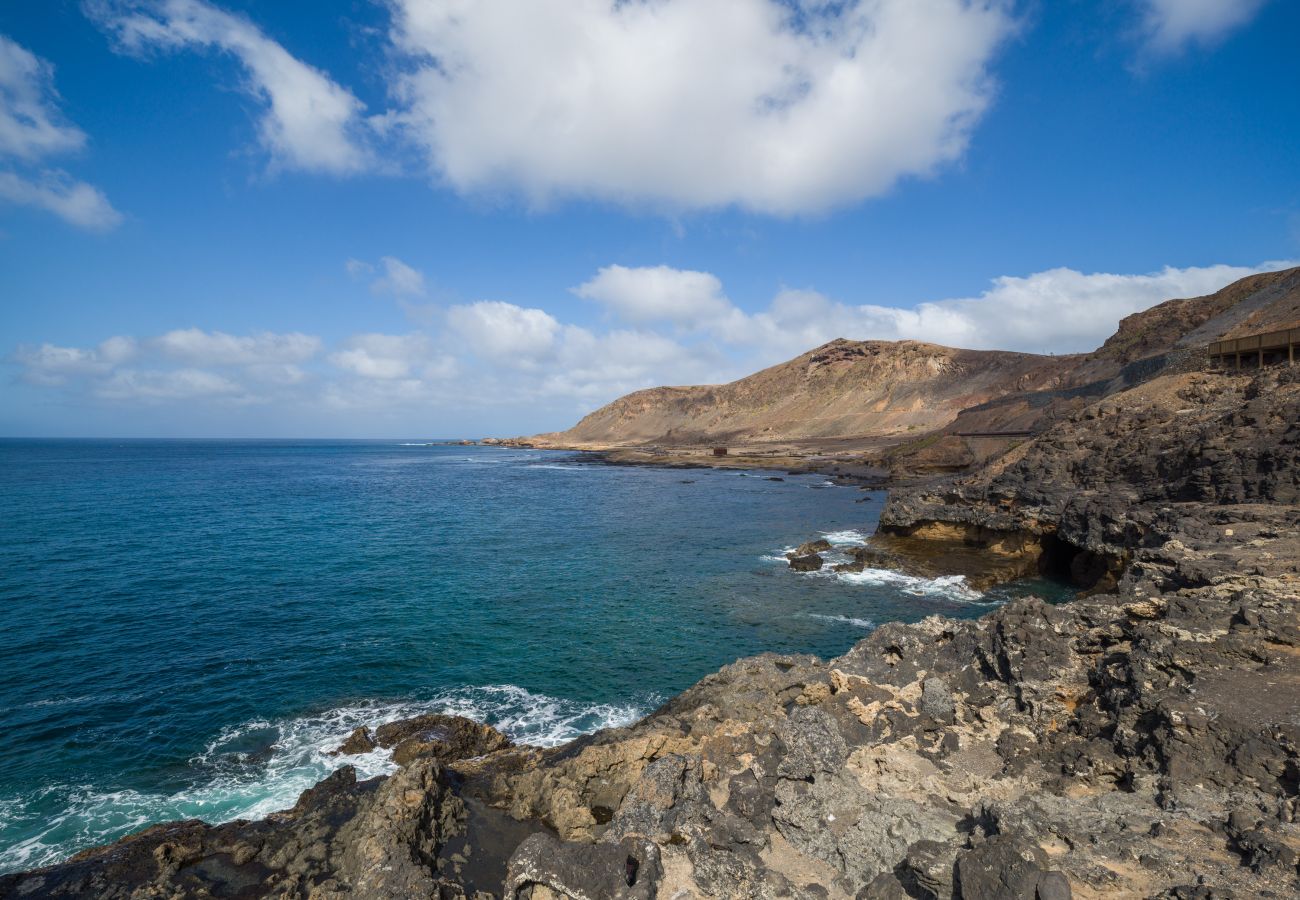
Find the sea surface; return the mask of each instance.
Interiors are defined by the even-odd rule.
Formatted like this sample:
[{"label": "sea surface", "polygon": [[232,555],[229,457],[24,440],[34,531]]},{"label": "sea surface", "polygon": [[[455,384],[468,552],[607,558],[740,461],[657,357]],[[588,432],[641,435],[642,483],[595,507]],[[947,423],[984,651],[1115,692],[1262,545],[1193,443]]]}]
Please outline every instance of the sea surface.
[{"label": "sea surface", "polygon": [[569,453],[444,445],[427,441],[7,441],[0,447],[0,872],[42,865],[162,820],[193,817],[216,821],[258,816],[292,805],[298,794],[339,765],[355,761],[361,778],[392,770],[383,751],[345,760],[326,755],[352,728],[432,711],[450,711],[489,721],[519,740],[549,746],[601,727],[629,723],[701,677],[738,657],[770,650],[839,655],[884,620],[980,615],[1015,592],[1061,596],[1061,589],[1035,581],[981,596],[954,579],[920,580],[878,570],[851,576],[792,573],[780,553],[805,540],[825,535],[842,548],[861,541],[875,526],[884,495],[829,483],[824,477],[606,466]]}]

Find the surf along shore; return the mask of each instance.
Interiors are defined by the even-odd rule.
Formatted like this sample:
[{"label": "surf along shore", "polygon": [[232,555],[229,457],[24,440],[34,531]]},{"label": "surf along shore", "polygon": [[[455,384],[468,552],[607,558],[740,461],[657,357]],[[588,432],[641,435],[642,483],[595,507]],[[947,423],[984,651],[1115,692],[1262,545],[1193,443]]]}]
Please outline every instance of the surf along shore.
[{"label": "surf along shore", "polygon": [[391,747],[401,767],[393,776],[360,782],[347,766],[304,794],[294,808],[257,822],[164,824],[54,867],[0,878],[2,896],[547,897],[1194,897],[1294,895],[1300,846],[1300,608],[1300,370],[1283,368],[1245,374],[1194,372],[1167,375],[1085,407],[976,474],[892,490],[878,532],[901,546],[951,542],[1023,568],[1049,566],[1093,585],[1088,595],[1062,605],[1018,599],[973,622],[931,618],[914,625],[884,624],[838,659],[767,655],[739,661],[706,678],[641,721],[550,749],[513,745],[490,728],[453,717],[426,717],[354,734],[341,752]]}]

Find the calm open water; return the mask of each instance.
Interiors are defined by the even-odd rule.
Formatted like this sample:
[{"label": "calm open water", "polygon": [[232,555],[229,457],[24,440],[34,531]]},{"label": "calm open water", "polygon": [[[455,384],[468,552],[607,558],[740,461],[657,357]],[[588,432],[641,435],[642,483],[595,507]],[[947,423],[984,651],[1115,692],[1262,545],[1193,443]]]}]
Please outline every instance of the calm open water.
[{"label": "calm open water", "polygon": [[[769,650],[841,654],[878,622],[930,615],[976,616],[1008,594],[977,596],[952,580],[922,581],[880,572],[856,576],[798,575],[784,567],[781,550],[828,532],[839,544],[859,541],[875,527],[882,497],[806,475],[775,482],[754,474],[613,467],[586,463],[572,454],[403,442],[151,441],[10,441],[0,447],[0,872],[45,864],[155,822],[193,816],[215,821],[258,816],[293,804],[297,794],[346,761],[324,755],[354,727],[430,711],[458,712],[494,723],[520,740],[550,745],[603,726],[630,722],[665,698],[736,658]],[[378,752],[358,759],[361,777],[390,771]],[[1059,593],[1047,584],[1012,589]]]}]

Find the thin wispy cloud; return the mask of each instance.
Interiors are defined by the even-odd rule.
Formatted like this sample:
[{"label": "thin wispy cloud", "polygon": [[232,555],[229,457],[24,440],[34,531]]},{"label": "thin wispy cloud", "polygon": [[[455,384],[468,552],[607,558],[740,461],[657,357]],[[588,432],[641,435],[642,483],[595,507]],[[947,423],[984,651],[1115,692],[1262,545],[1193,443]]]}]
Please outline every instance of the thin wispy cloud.
[{"label": "thin wispy cloud", "polygon": [[86,11],[112,34],[120,51],[141,56],[153,51],[216,50],[233,56],[242,66],[244,90],[261,104],[262,111],[257,124],[258,141],[269,156],[272,169],[290,169],[344,175],[366,171],[375,161],[366,143],[369,136],[362,103],[346,88],[333,81],[327,74],[294,56],[250,21],[201,0],[87,0]]},{"label": "thin wispy cloud", "polygon": [[1180,51],[1193,44],[1213,45],[1253,20],[1269,0],[1139,0],[1143,17],[1143,30],[1149,48],[1157,54],[1168,54]]},{"label": "thin wispy cloud", "polygon": [[119,224],[123,218],[100,189],[76,178],[64,170],[50,164],[53,159],[80,151],[87,145],[87,135],[63,115],[55,86],[53,66],[5,36],[0,34],[0,201],[45,210],[76,226],[92,230],[108,230]]}]

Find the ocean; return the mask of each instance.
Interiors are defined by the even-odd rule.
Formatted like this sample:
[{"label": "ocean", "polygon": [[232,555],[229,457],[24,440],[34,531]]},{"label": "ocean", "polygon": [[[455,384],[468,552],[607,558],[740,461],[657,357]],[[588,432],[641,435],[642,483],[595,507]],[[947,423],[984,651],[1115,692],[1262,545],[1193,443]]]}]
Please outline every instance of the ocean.
[{"label": "ocean", "polygon": [[1061,596],[1062,589],[1033,581],[981,596],[954,579],[920,580],[886,572],[797,574],[785,567],[782,551],[822,535],[841,547],[862,541],[874,529],[884,496],[808,474],[773,481],[764,473],[612,467],[569,453],[403,441],[4,441],[0,453],[0,872],[39,866],[164,820],[197,817],[212,821],[256,817],[292,805],[298,794],[341,764],[355,763],[362,778],[392,770],[382,752],[346,760],[326,755],[352,728],[436,710],[492,722],[520,741],[550,746],[605,726],[629,723],[716,668],[762,651],[841,654],[880,622],[940,614],[971,618],[1018,592]]}]

